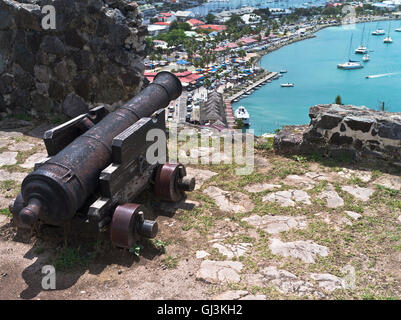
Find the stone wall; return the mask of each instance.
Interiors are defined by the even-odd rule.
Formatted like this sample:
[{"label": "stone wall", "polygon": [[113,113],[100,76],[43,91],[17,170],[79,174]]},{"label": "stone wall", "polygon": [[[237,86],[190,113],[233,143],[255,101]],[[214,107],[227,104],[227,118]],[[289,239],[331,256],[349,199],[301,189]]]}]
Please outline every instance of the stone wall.
[{"label": "stone wall", "polygon": [[275,147],[279,152],[286,153],[305,153],[322,152],[330,156],[335,156],[341,154],[347,154],[356,160],[367,159],[376,159],[388,161],[401,166],[401,113],[380,112],[362,107],[337,105],[333,104],[329,105],[317,105],[309,109],[309,114],[311,121],[309,126],[286,126],[275,138]]},{"label": "stone wall", "polygon": [[[0,0],[0,112],[3,117],[11,113],[28,113],[34,116],[42,117],[52,113],[63,113],[71,117],[81,113],[98,104],[117,105],[127,100],[139,91],[143,82],[146,27],[142,26],[136,3],[126,0],[28,0],[22,1]],[[42,13],[42,7],[48,4],[54,5],[56,12],[56,30],[43,30],[42,20],[48,12]]]}]

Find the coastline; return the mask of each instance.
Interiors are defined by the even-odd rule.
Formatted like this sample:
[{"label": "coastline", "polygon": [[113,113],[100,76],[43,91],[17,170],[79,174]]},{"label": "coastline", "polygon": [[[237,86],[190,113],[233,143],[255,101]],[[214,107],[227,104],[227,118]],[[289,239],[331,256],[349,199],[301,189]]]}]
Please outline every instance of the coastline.
[{"label": "coastline", "polygon": [[[301,41],[317,37],[316,33],[326,28],[339,26],[344,25],[350,25],[360,23],[366,23],[382,21],[395,20],[400,20],[396,18],[382,16],[378,16],[366,21],[358,20],[351,23],[340,23],[332,24],[318,25],[315,30],[311,31],[311,33],[306,35],[297,37],[276,45],[273,45],[267,49],[259,52],[258,51],[255,60],[255,64],[258,64],[261,68],[260,62],[262,58],[266,55],[279,49],[285,46]],[[263,68],[265,71],[270,72],[269,70]]]}]

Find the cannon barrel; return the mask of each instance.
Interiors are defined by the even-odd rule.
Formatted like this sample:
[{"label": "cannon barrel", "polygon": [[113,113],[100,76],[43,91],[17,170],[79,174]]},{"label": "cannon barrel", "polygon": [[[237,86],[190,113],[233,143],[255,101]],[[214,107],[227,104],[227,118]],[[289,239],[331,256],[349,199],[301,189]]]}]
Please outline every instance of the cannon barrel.
[{"label": "cannon barrel", "polygon": [[96,125],[89,123],[90,129],[77,138],[66,147],[26,177],[21,186],[21,194],[25,207],[20,210],[16,216],[17,225],[21,227],[30,227],[39,219],[49,224],[56,225],[63,225],[72,218],[80,207],[84,205],[87,198],[96,191],[100,172],[112,162],[112,140],[119,134],[143,117],[149,117],[157,110],[167,107],[171,100],[177,99],[181,95],[182,89],[181,83],[177,77],[169,72],[159,72],[152,83],[127,103],[108,115]]}]

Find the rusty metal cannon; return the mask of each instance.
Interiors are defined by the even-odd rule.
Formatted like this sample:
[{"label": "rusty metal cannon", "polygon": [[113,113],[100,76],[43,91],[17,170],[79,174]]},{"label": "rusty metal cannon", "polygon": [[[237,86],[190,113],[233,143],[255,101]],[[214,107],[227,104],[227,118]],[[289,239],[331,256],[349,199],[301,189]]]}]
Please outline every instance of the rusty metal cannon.
[{"label": "rusty metal cannon", "polygon": [[158,229],[157,222],[150,220],[146,220],[147,210],[145,206],[130,202],[144,190],[151,186],[156,197],[161,200],[174,202],[179,201],[184,197],[186,191],[193,191],[196,181],[187,177],[185,168],[182,164],[160,163],[149,163],[146,158],[146,150],[152,142],[146,140],[146,133],[152,129],[160,129],[165,131],[165,108],[170,102],[181,95],[182,87],[178,78],[170,72],[160,72],[152,83],[127,103],[110,114],[102,105],[44,133],[44,141],[49,156],[44,161],[36,164],[34,170],[23,180],[21,191],[10,208],[18,228],[31,228],[39,221],[50,225],[65,226],[78,216],[84,220],[97,224],[100,231],[109,224],[112,242],[119,247],[130,248],[139,237],[151,238],[156,236]]}]

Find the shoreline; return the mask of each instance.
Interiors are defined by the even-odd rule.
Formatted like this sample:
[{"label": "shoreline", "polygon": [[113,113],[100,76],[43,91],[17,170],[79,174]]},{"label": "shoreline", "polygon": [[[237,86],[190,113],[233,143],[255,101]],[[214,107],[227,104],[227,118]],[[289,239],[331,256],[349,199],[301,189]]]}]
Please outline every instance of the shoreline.
[{"label": "shoreline", "polygon": [[[356,21],[351,23],[347,23],[341,24],[343,23],[330,24],[320,25],[316,27],[316,30],[310,32],[312,33],[304,36],[299,36],[283,43],[277,45],[273,45],[267,49],[262,51],[258,52],[256,56],[255,64],[258,64],[262,68],[260,64],[261,59],[268,54],[284,47],[285,46],[290,45],[297,42],[310,39],[317,37],[316,33],[326,28],[333,27],[337,27],[343,25],[349,25],[361,23],[368,23],[382,21],[396,20],[400,20],[400,19],[382,16],[378,16],[368,21]],[[269,70],[263,68],[265,71],[270,72]]]},{"label": "shoreline", "polygon": [[[311,39],[317,37],[316,33],[326,28],[332,27],[336,27],[344,25],[350,25],[360,23],[367,23],[383,21],[401,20],[393,17],[375,17],[368,21],[357,21],[350,23],[342,24],[344,23],[329,24],[321,25],[317,26],[315,30],[308,34],[303,36],[298,36],[294,38],[279,44],[273,45],[267,49],[259,52],[254,57],[256,58],[254,62],[256,64],[266,72],[270,73],[274,72],[261,67],[261,59],[270,53],[280,49],[288,45],[304,40]],[[258,135],[255,134],[255,136],[262,136],[267,135],[274,134],[274,132],[265,132]]]}]

